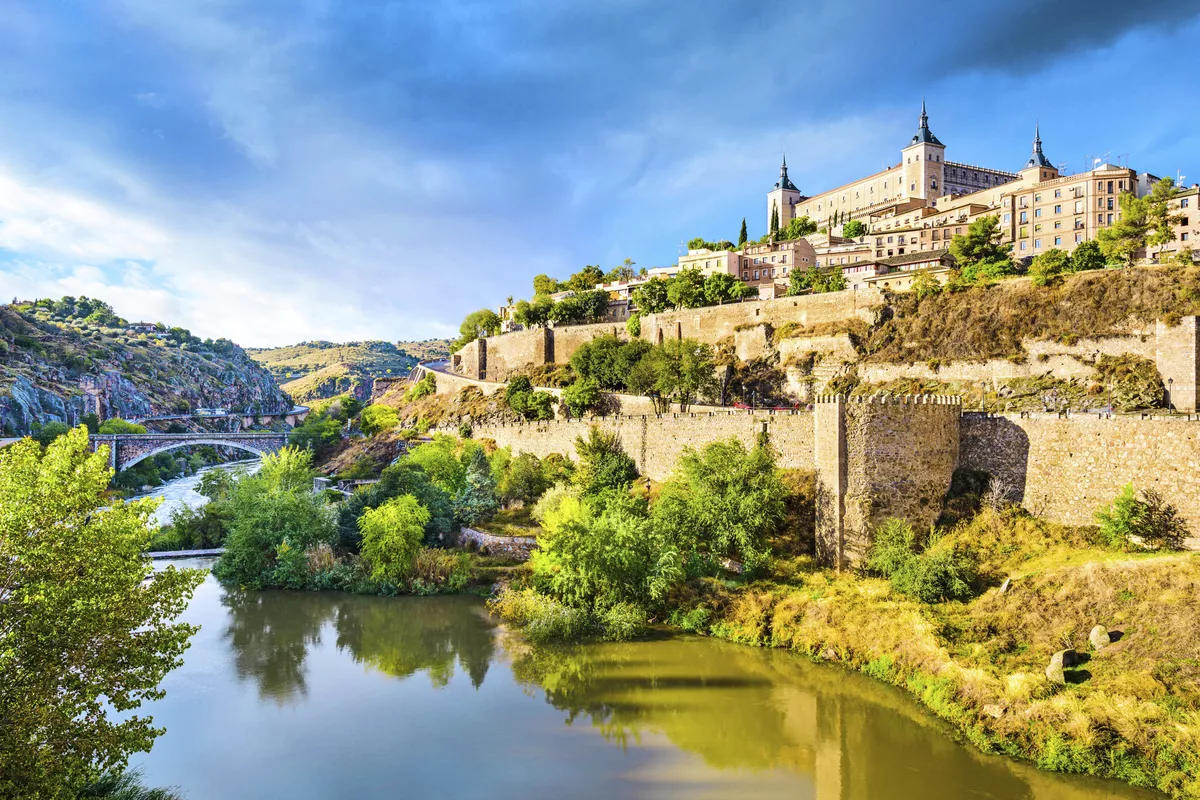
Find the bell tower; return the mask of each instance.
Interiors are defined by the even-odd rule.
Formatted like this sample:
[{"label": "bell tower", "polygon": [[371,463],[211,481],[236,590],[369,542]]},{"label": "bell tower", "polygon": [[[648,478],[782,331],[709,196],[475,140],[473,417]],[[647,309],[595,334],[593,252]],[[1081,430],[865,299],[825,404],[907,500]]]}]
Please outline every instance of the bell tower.
[{"label": "bell tower", "polygon": [[929,127],[925,102],[923,98],[918,123],[918,129],[907,147],[902,150],[902,165],[904,177],[902,199],[918,198],[934,199],[944,194],[944,158],[945,146],[932,132]]},{"label": "bell tower", "polygon": [[784,154],[780,172],[780,179],[768,194],[766,211],[767,231],[771,232],[773,216],[778,213],[778,228],[783,229],[795,216],[795,207],[801,198],[801,193],[789,178],[786,158]]}]

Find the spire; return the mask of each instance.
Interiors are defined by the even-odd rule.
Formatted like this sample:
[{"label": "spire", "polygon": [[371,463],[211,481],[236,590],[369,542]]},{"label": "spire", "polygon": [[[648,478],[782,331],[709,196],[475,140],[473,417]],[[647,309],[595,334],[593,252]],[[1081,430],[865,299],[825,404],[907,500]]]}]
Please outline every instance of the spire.
[{"label": "spire", "polygon": [[923,96],[921,107],[921,112],[919,118],[918,130],[910,142],[910,146],[922,143],[935,144],[935,145],[944,146],[930,130],[928,124],[928,118],[925,100]]},{"label": "spire", "polygon": [[1042,141],[1040,138],[1040,124],[1035,123],[1035,137],[1033,141],[1033,152],[1028,162],[1026,163],[1025,168],[1037,167],[1048,168],[1053,168],[1053,164],[1049,160],[1044,154],[1042,148]]},{"label": "spire", "polygon": [[779,186],[781,188],[796,191],[798,191],[797,187],[791,182],[788,176],[788,172],[786,160],[786,155],[784,152],[781,168]]}]

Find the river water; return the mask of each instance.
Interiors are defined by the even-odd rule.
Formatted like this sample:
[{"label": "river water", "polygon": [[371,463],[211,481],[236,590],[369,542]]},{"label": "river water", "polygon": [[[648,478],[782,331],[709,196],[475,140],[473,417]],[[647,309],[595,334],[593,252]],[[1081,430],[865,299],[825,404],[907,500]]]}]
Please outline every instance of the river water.
[{"label": "river water", "polygon": [[137,497],[162,497],[163,501],[151,519],[160,526],[168,523],[173,512],[180,507],[198,507],[208,502],[208,498],[200,494],[197,489],[204,474],[211,470],[241,471],[252,473],[258,470],[261,465],[261,460],[256,458],[235,461],[203,468],[197,471],[194,475],[170,481]]},{"label": "river water", "polygon": [[[301,592],[244,592],[222,587],[210,575],[198,589],[183,618],[202,626],[180,668],[166,678],[166,697],[143,708],[167,731],[150,752],[134,759],[151,785],[177,785],[190,800],[216,798],[768,798],[943,800],[1089,800],[1152,797],[1116,784],[1044,773],[1007,759],[984,756],[955,742],[950,731],[899,691],[833,666],[816,665],[791,653],[750,648],[701,637],[668,635],[642,642],[533,649],[492,621],[480,600],[471,597],[387,598]],[[207,566],[210,560],[192,559],[177,566]]]}]

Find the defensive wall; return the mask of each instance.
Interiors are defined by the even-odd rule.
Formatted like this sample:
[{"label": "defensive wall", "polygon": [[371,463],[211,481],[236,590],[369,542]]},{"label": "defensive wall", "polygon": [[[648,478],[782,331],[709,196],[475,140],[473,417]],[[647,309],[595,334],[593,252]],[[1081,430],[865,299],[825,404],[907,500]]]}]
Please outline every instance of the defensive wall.
[{"label": "defensive wall", "polygon": [[780,452],[780,466],[817,472],[818,553],[828,563],[846,566],[859,563],[870,543],[870,532],[885,518],[898,515],[922,529],[934,522],[956,466],[985,471],[1011,484],[1014,499],[1034,513],[1064,524],[1091,524],[1095,510],[1113,499],[1125,483],[1157,491],[1178,510],[1194,536],[1200,535],[1200,420],[1193,415],[1151,417],[1087,415],[963,413],[958,397],[819,398],[812,411],[701,411],[476,426],[474,436],[542,457],[554,452],[575,457],[574,442],[593,425],[617,434],[642,474],[659,481],[669,476],[683,449],[733,437],[750,447],[764,430]]}]

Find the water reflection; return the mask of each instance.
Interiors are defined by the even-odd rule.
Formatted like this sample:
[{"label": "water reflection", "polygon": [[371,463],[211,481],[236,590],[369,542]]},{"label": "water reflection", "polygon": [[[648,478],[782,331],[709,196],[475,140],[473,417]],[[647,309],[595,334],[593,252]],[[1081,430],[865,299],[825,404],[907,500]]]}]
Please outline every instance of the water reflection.
[{"label": "water reflection", "polygon": [[425,670],[433,687],[444,687],[459,664],[475,688],[481,685],[495,650],[494,626],[475,599],[467,598],[396,598],[386,599],[329,593],[271,591],[247,592],[229,590],[221,600],[230,613],[225,636],[232,648],[238,678],[257,682],[260,696],[281,704],[307,695],[306,660],[310,649],[320,645],[327,625],[331,626],[338,650],[348,651],[356,662],[401,679]]}]

